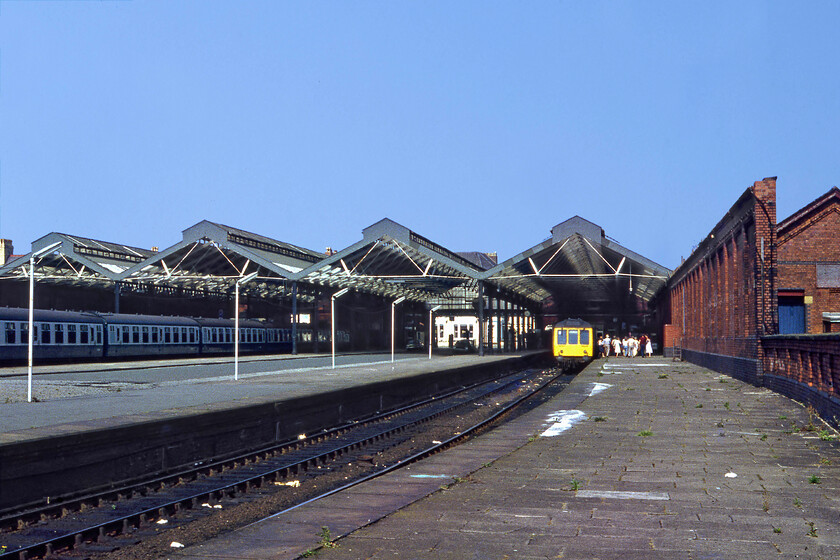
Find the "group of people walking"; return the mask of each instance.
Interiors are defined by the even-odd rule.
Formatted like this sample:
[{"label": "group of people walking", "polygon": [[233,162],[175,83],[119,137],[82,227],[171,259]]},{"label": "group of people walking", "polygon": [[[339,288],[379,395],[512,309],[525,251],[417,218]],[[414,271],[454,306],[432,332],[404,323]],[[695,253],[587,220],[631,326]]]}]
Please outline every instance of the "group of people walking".
[{"label": "group of people walking", "polygon": [[648,357],[652,356],[653,351],[651,338],[646,335],[637,338],[630,334],[622,339],[617,336],[612,338],[607,334],[599,337],[598,342],[598,346],[601,357],[614,356],[636,357],[637,356]]}]

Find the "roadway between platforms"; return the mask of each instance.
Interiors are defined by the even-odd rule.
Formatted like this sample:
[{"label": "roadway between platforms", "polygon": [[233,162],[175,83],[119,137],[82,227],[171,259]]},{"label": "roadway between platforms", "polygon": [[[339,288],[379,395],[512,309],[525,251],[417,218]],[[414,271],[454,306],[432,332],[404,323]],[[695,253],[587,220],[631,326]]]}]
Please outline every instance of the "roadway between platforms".
[{"label": "roadway between platforms", "polygon": [[208,542],[173,550],[170,558],[257,559],[295,558],[318,547],[326,529],[338,548],[321,548],[317,557],[323,560],[370,558],[454,559],[471,558],[657,559],[840,558],[840,449],[835,434],[803,407],[786,398],[696,366],[662,359],[610,359],[593,362],[553,401],[488,434],[412,466]]}]

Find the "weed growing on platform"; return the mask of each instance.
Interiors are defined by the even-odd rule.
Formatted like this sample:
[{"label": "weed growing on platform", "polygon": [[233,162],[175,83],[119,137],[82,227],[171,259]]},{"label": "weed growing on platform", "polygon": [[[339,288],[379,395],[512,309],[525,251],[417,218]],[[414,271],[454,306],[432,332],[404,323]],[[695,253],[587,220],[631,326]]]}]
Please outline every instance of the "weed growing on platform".
[{"label": "weed growing on platform", "polygon": [[663,373],[658,376],[658,379],[668,379],[668,375]]},{"label": "weed growing on platform", "polygon": [[653,432],[650,430],[642,430],[636,435],[643,437],[648,437],[653,435]]},{"label": "weed growing on platform", "polygon": [[808,536],[816,538],[818,537],[814,522],[807,522],[810,528],[808,532]]},{"label": "weed growing on platform", "polygon": [[580,482],[574,478],[572,478],[570,482],[571,491],[575,491],[579,490]]},{"label": "weed growing on platform", "polygon": [[603,422],[607,420],[607,418],[602,416],[597,416],[593,418],[593,421],[598,422]]},{"label": "weed growing on platform", "polygon": [[777,534],[781,534],[782,533],[782,529],[777,527],[776,526],[773,530],[773,532]]},{"label": "weed growing on platform", "polygon": [[822,458],[819,460],[819,464],[822,465],[831,465],[832,463],[832,459]]},{"label": "weed growing on platform", "polygon": [[728,401],[724,403],[724,408],[727,408],[725,409],[730,410],[730,404]]},{"label": "weed growing on platform", "polygon": [[802,503],[800,499],[798,497],[794,499],[794,505],[799,508],[803,507],[802,506]]},{"label": "weed growing on platform", "polygon": [[767,434],[762,434],[760,438],[761,441],[766,441],[768,437]]},{"label": "weed growing on platform", "polygon": [[821,479],[819,476],[815,475],[811,475],[809,478],[809,483],[814,484],[819,484],[821,483]]},{"label": "weed growing on platform", "polygon": [[320,545],[326,548],[337,548],[338,544],[332,541],[330,530],[327,526],[322,526],[321,530],[318,536],[320,537],[319,545]]},{"label": "weed growing on platform", "polygon": [[695,408],[703,408],[703,404],[702,403],[695,405]]},{"label": "weed growing on platform", "polygon": [[827,430],[820,430],[819,433],[820,440],[825,441],[834,441],[836,438],[836,436]]}]

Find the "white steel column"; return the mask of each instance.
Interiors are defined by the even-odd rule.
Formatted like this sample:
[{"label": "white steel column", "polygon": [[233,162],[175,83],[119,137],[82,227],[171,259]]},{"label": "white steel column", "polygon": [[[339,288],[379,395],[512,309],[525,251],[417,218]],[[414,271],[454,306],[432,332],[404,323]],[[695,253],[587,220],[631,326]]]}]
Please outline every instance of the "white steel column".
[{"label": "white steel column", "polygon": [[428,342],[429,346],[429,359],[432,360],[432,353],[433,339],[434,325],[433,314],[442,307],[439,305],[432,307],[429,311],[429,338]]},{"label": "white steel column", "polygon": [[30,254],[30,264],[29,309],[28,358],[27,391],[27,402],[32,402],[32,383],[33,369],[34,347],[34,290],[35,284],[34,273],[35,259],[48,253],[54,250],[60,246],[62,242],[57,242]]},{"label": "white steel column", "polygon": [[335,308],[335,300],[349,292],[349,288],[343,288],[331,296],[331,325],[332,369],[336,367],[335,361],[336,347],[336,331]]},{"label": "white steel column", "polygon": [[32,383],[33,367],[34,345],[34,259],[34,255],[30,259],[29,303],[28,332],[28,378],[27,401],[32,403]]},{"label": "white steel column", "polygon": [[397,305],[405,300],[404,295],[395,300],[392,304],[391,322],[392,326],[391,333],[391,362],[393,363],[395,360],[395,309]]},{"label": "white steel column", "polygon": [[239,301],[240,285],[253,280],[257,275],[257,271],[237,280],[235,286],[235,334],[234,332],[235,352],[234,360],[235,368],[235,373],[234,380],[237,381],[239,376],[239,354],[240,340]]}]

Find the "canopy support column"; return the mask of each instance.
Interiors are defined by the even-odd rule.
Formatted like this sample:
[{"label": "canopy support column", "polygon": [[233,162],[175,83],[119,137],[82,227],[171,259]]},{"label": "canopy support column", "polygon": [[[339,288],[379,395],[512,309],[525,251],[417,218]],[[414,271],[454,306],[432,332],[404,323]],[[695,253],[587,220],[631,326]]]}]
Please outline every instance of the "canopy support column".
[{"label": "canopy support column", "polygon": [[297,307],[298,301],[298,285],[296,280],[292,284],[292,322],[291,326],[292,348],[292,355],[298,355],[297,340],[297,335],[298,313]]},{"label": "canopy support column", "polygon": [[484,356],[484,333],[485,329],[484,320],[484,281],[478,281],[478,297],[479,301],[478,312],[478,356]]}]

